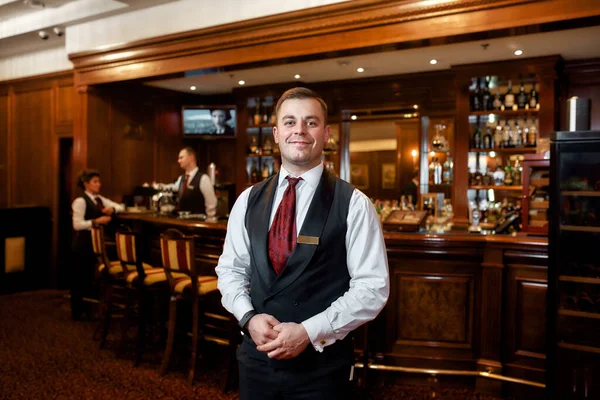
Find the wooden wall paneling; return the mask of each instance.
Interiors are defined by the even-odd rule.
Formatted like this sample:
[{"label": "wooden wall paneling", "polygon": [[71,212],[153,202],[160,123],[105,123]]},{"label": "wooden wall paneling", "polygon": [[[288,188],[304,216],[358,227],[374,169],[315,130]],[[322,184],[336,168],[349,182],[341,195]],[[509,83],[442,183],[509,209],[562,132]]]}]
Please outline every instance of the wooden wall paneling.
[{"label": "wooden wall paneling", "polygon": [[14,128],[15,132],[13,145],[14,153],[14,168],[12,168],[12,206],[38,205],[52,207],[54,189],[51,185],[54,181],[53,173],[52,136],[54,132],[52,114],[52,87],[30,90],[27,84],[24,88],[18,87],[15,92],[14,109]]},{"label": "wooden wall paneling", "polygon": [[5,93],[0,93],[0,208],[8,207],[10,203],[10,192],[11,194],[9,176],[9,154],[11,153],[9,143],[10,98],[7,90]]},{"label": "wooden wall paneling", "polygon": [[155,138],[154,159],[154,180],[158,182],[174,182],[181,173],[181,170],[177,162],[178,153],[184,145],[181,135],[181,109],[177,104],[169,103],[158,104],[157,119],[157,126]]},{"label": "wooden wall paneling", "polygon": [[73,126],[75,109],[74,104],[75,94],[75,90],[71,79],[67,81],[63,80],[57,82],[57,87],[55,88],[56,94],[55,110],[56,120],[55,124],[56,134],[67,136],[73,136]]},{"label": "wooden wall paneling", "polygon": [[469,122],[467,116],[470,110],[468,86],[463,82],[471,77],[460,74],[456,78],[456,113],[457,117],[455,123],[456,129],[455,134],[454,151],[454,174],[452,192],[452,200],[454,215],[454,226],[465,228],[469,225],[468,204],[467,193],[469,182],[468,159],[467,155],[469,151],[471,138]]},{"label": "wooden wall paneling", "polygon": [[[419,167],[418,162],[418,155],[414,160],[410,151],[415,150],[419,153],[421,133],[421,125],[420,118],[396,122],[397,154],[397,166],[398,170],[397,174],[398,190],[396,197],[398,200],[402,193],[402,188],[412,180],[413,171]],[[418,199],[413,200],[418,202]]]},{"label": "wooden wall paneling", "polygon": [[[113,186],[115,182],[113,178],[111,144],[111,108],[110,99],[107,94],[96,88],[91,87],[87,87],[81,95],[80,99],[85,103],[86,108],[87,120],[83,122],[83,127],[82,144],[85,140],[86,146],[86,150],[83,154],[84,163],[82,168],[98,170],[101,176],[102,182],[102,193],[108,197],[113,197],[116,193]],[[77,150],[77,146],[75,141],[73,149]],[[81,170],[76,168],[75,173],[78,174]]]},{"label": "wooden wall paneling", "polygon": [[566,83],[567,89],[566,96],[562,98],[559,104],[562,119],[559,125],[562,130],[566,128],[565,111],[566,99],[575,96],[582,98],[587,98],[591,100],[591,130],[600,130],[600,58],[595,59],[570,61],[565,63],[564,73],[566,78]]},{"label": "wooden wall paneling", "polygon": [[432,38],[439,38],[501,30],[507,30],[516,26],[528,26],[600,15],[600,5],[596,2],[575,2],[564,0],[531,1],[525,0],[502,0],[494,2],[480,0],[433,3],[424,0],[415,2],[359,0],[245,21],[126,44],[109,50],[72,54],[70,58],[80,75],[80,84],[94,84],[162,75],[200,68],[216,67],[318,54],[343,50],[370,48]]}]

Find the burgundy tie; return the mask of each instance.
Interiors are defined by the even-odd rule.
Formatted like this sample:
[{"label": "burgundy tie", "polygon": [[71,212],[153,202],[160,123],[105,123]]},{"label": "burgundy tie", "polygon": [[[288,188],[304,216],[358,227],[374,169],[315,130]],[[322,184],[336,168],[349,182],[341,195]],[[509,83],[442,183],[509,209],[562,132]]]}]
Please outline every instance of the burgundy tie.
[{"label": "burgundy tie", "polygon": [[98,207],[101,211],[105,208],[104,207],[102,200],[98,197],[96,197],[95,200]]},{"label": "burgundy tie", "polygon": [[289,184],[284,193],[283,197],[275,215],[269,234],[269,239],[268,250],[271,263],[276,273],[279,275],[286,264],[288,259],[294,248],[296,240],[296,192],[295,188],[297,184],[302,178],[294,178],[287,176]]},{"label": "burgundy tie", "polygon": [[183,185],[181,190],[180,197],[186,192],[188,185],[188,183],[189,175],[187,174],[186,173],[183,179]]}]

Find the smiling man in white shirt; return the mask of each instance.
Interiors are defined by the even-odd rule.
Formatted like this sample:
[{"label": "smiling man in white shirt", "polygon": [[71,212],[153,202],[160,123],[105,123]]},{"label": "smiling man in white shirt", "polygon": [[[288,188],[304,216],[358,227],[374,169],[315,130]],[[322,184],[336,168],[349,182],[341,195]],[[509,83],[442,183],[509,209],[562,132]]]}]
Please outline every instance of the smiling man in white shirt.
[{"label": "smiling man in white shirt", "polygon": [[281,149],[282,167],[279,174],[248,189],[241,194],[231,211],[223,254],[216,269],[224,307],[234,314],[246,335],[238,352],[241,399],[342,399],[348,397],[353,361],[353,347],[349,333],[377,316],[386,303],[389,295],[389,281],[386,249],[378,217],[369,199],[357,189],[323,169],[322,150],[330,135],[325,102],[314,91],[304,88],[295,88],[283,93],[276,107],[277,126],[273,128],[274,139]]}]

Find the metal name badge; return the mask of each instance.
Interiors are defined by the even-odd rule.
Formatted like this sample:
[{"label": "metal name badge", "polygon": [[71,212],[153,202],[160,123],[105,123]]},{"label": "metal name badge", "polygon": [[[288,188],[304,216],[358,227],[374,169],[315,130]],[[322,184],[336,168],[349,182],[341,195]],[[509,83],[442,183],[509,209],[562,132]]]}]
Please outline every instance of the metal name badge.
[{"label": "metal name badge", "polygon": [[300,235],[297,239],[297,243],[303,244],[318,245],[319,243],[319,237],[308,236],[304,236]]}]

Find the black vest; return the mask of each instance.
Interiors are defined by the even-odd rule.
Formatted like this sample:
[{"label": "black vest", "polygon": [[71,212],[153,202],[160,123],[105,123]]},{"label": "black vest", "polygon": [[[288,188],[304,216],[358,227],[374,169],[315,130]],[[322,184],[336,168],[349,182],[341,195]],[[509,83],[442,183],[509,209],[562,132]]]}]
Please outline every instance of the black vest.
[{"label": "black vest", "polygon": [[[278,180],[278,174],[254,186],[249,196],[245,220],[250,241],[251,271],[251,300],[256,311],[272,315],[281,322],[294,322],[299,323],[325,310],[349,289],[350,278],[346,262],[346,248],[345,241],[349,204],[354,188],[346,182],[325,171],[320,180],[299,235],[319,238],[318,245],[297,243],[283,271],[277,276],[273,269],[268,256],[268,240],[269,222]],[[257,351],[250,337],[247,334],[244,338],[244,349],[250,357],[261,359],[276,367],[313,368],[318,364],[327,364],[339,362],[351,362],[353,349],[351,338],[347,338],[325,348],[323,353],[316,352],[310,343],[301,355],[291,360],[270,360],[265,353]]]},{"label": "black vest", "polygon": [[[92,251],[91,242],[91,234],[90,230],[83,230],[79,231],[75,231],[73,239],[73,247],[75,251],[90,252]],[[86,204],[86,208],[84,216],[84,220],[92,220],[100,217],[104,215],[97,205],[88,195],[84,193],[82,197]]]},{"label": "black vest", "polygon": [[199,170],[192,180],[188,183],[188,187],[183,195],[181,195],[185,179],[185,175],[181,176],[179,188],[179,209],[182,211],[189,211],[194,214],[205,213],[205,202],[204,197],[200,189],[200,182],[202,175]]}]

